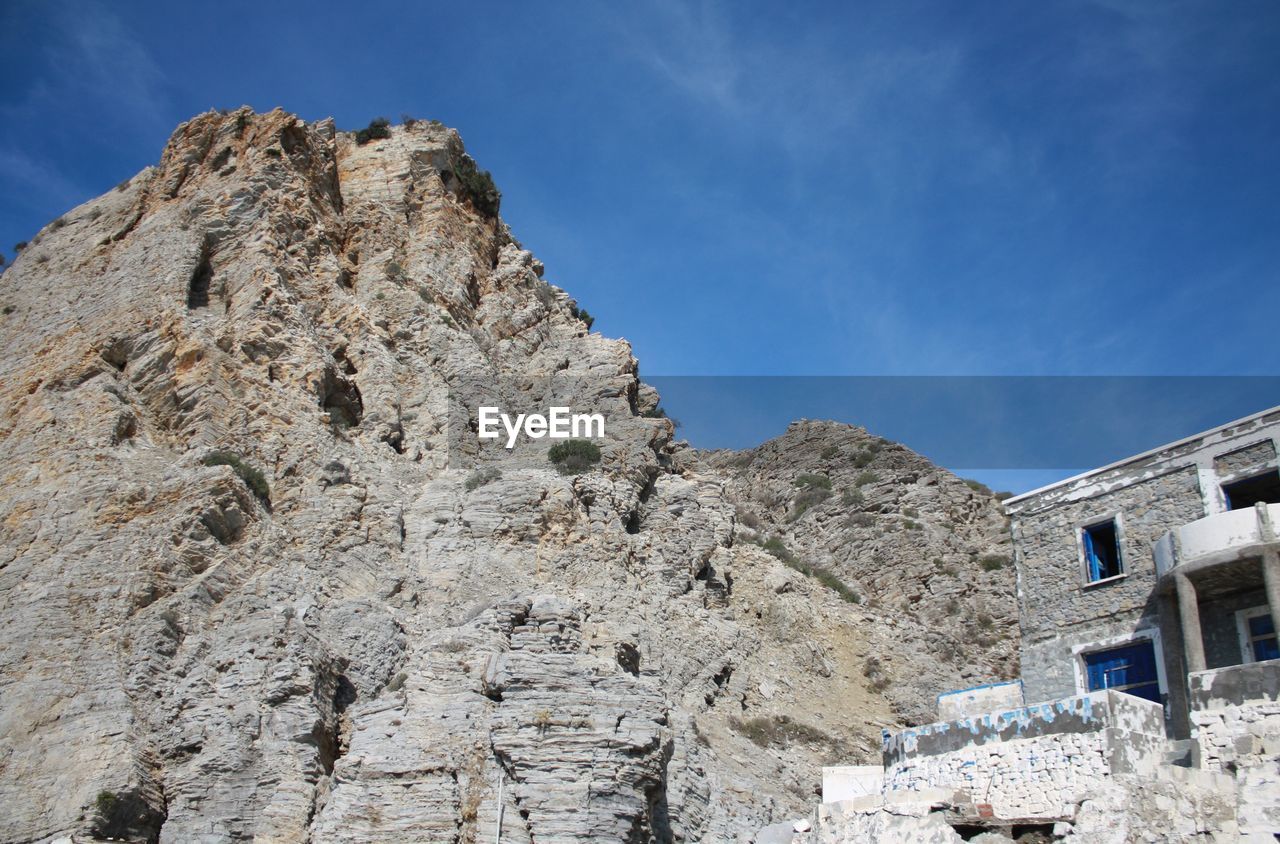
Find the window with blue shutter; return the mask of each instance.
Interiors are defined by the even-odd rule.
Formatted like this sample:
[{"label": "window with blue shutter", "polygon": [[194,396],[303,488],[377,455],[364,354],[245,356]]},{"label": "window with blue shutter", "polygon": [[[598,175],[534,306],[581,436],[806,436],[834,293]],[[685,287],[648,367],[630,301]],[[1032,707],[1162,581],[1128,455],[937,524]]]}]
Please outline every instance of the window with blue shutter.
[{"label": "window with blue shutter", "polygon": [[1142,639],[1123,646],[1095,652],[1084,655],[1088,690],[1093,691],[1112,689],[1130,694],[1156,702],[1161,702],[1153,641]]},{"label": "window with blue shutter", "polygon": [[1087,578],[1090,583],[1122,575],[1123,569],[1115,520],[1105,522],[1088,526],[1082,529],[1082,542],[1085,559]]},{"label": "window with blue shutter", "polygon": [[1254,662],[1275,659],[1280,659],[1280,647],[1277,643],[1277,638],[1273,620],[1268,611],[1264,614],[1254,615],[1247,620],[1249,643]]}]

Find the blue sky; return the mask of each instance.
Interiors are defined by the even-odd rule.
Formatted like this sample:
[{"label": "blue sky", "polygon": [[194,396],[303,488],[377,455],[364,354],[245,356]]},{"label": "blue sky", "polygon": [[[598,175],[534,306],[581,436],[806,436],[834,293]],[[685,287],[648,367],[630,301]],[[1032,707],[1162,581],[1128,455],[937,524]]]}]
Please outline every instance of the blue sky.
[{"label": "blue sky", "polygon": [[504,192],[503,216],[559,283],[597,317],[596,329],[631,340],[647,374],[1270,374],[1280,372],[1280,346],[1272,342],[1280,290],[1280,4],[1273,2],[914,2],[765,4],[744,2],[572,3],[113,3],[5,0],[0,15],[0,252],[29,237],[47,221],[154,162],[176,123],[211,107],[284,107],[312,120],[332,115],[344,129],[362,126],[374,115],[432,117],[455,127]]}]

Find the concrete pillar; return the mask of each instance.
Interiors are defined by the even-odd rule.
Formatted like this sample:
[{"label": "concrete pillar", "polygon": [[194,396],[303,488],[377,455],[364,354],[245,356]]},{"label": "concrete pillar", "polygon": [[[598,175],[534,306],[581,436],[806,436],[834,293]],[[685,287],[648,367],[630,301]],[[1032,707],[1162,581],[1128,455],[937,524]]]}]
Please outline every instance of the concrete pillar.
[{"label": "concrete pillar", "polygon": [[1262,561],[1264,585],[1271,616],[1275,630],[1280,634],[1280,552],[1273,550],[1266,550],[1263,555]]},{"label": "concrete pillar", "polygon": [[1195,588],[1185,573],[1175,571],[1175,579],[1183,644],[1189,673],[1206,670],[1206,663]]}]

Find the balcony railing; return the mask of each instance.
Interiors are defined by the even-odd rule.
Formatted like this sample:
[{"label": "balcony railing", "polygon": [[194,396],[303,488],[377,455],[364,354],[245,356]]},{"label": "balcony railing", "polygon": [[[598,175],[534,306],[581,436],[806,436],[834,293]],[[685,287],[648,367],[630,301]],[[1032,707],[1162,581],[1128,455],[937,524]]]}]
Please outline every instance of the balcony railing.
[{"label": "balcony railing", "polygon": [[1170,531],[1155,544],[1154,551],[1157,574],[1162,577],[1176,567],[1197,563],[1209,563],[1244,557],[1276,541],[1274,526],[1280,524],[1280,504],[1269,504],[1210,515]]}]

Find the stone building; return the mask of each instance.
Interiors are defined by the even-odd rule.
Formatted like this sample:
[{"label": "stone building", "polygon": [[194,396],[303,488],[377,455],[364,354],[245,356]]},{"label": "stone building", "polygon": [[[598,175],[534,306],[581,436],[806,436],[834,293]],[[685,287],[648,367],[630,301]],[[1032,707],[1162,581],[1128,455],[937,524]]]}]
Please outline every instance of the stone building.
[{"label": "stone building", "polygon": [[824,802],[796,842],[815,844],[855,840],[960,842],[984,830],[1013,837],[1023,832],[1084,842],[1274,841],[1280,838],[1280,588],[1280,412],[1277,407],[1007,500],[1017,570],[1022,662],[1022,679],[939,695],[938,722],[883,736],[883,767],[832,768],[824,772]]},{"label": "stone building", "polygon": [[1280,562],[1276,529],[1280,524],[1280,474],[1277,469],[1280,408],[1275,408],[1008,500],[1019,580],[1023,691],[1027,703],[1038,703],[1113,688],[1163,705],[1169,736],[1181,739],[1190,736],[1188,674],[1278,658],[1276,631],[1280,624]]}]

